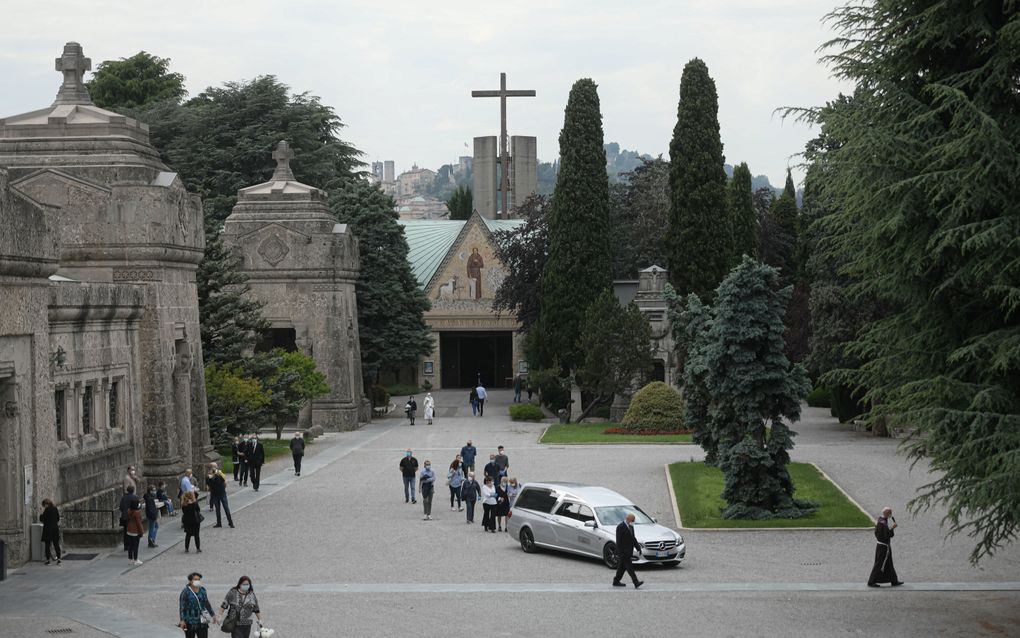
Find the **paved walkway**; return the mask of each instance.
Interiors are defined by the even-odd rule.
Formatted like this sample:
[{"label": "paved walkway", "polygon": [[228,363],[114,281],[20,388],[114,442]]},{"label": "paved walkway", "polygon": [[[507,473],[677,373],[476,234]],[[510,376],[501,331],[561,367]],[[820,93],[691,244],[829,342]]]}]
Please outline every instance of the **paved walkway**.
[{"label": "paved walkway", "polygon": [[680,569],[652,567],[641,570],[647,585],[640,591],[609,588],[610,572],[598,562],[551,553],[525,555],[507,534],[484,534],[450,509],[441,483],[437,490],[432,521],[422,521],[421,505],[404,505],[397,463],[406,446],[442,472],[469,436],[482,453],[479,468],[499,443],[506,446],[512,474],[523,480],[572,480],[605,485],[631,497],[659,521],[673,521],[663,464],[703,456],[696,446],[542,446],[536,440],[546,425],[513,423],[505,416],[511,393],[493,391],[484,418],[472,418],[463,391],[436,393],[439,418],[434,425],[409,427],[403,418],[382,419],[356,432],[332,434],[316,442],[299,479],[287,468],[270,469],[258,494],[246,489],[230,494],[237,530],[203,528],[203,554],[183,554],[175,518],[160,531],[159,550],[142,550],[143,566],[130,568],[122,554],[57,568],[31,564],[0,585],[0,635],[45,636],[42,621],[33,635],[24,618],[39,615],[47,624],[65,617],[101,632],[81,635],[176,636],[176,598],[189,571],[200,570],[215,605],[242,572],[253,579],[266,618],[282,638],[346,635],[388,636],[411,631],[429,635],[462,629],[496,635],[616,636],[661,632],[665,623],[684,628],[689,635],[826,635],[849,632],[899,636],[1020,634],[1020,548],[1011,547],[974,569],[966,560],[972,544],[968,538],[943,539],[939,511],[912,517],[902,506],[929,477],[922,467],[912,472],[891,441],[848,431],[820,411],[807,409],[793,459],[815,462],[870,512],[892,504],[900,523],[895,546],[897,569],[907,585],[896,590],[865,588],[874,542],[868,531],[685,532],[689,558]]}]

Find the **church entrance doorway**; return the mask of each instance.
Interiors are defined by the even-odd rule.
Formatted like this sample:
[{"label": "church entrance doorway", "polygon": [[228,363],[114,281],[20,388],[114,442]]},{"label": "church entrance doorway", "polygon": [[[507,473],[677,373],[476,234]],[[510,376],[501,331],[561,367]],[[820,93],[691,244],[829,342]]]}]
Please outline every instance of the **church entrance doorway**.
[{"label": "church entrance doorway", "polygon": [[465,388],[474,387],[480,381],[485,387],[492,388],[505,387],[513,374],[512,330],[488,332],[441,332],[440,337],[440,352],[442,364],[441,381],[443,388]]}]

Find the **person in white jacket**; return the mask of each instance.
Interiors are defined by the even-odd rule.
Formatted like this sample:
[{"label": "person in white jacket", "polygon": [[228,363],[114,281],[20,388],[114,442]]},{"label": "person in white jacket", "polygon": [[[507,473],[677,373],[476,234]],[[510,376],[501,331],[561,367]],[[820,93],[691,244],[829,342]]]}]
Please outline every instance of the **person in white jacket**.
[{"label": "person in white jacket", "polygon": [[423,402],[424,408],[424,414],[427,424],[431,425],[433,422],[435,401],[431,393],[428,392]]},{"label": "person in white jacket", "polygon": [[493,482],[492,477],[486,476],[481,489],[481,495],[483,507],[483,517],[482,521],[483,531],[495,533],[496,529],[495,510],[497,501],[496,496],[496,491]]}]

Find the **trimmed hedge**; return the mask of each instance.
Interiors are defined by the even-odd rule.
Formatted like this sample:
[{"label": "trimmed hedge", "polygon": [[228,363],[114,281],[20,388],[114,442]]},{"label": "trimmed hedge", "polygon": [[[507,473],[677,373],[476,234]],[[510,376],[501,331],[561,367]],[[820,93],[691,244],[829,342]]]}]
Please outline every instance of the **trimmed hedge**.
[{"label": "trimmed hedge", "polygon": [[678,392],[664,382],[656,381],[645,386],[635,394],[621,424],[625,428],[629,430],[651,430],[663,432],[675,432],[683,429],[682,420],[683,402]]},{"label": "trimmed hedge", "polygon": [[543,419],[545,415],[541,408],[536,405],[530,403],[514,404],[509,407],[509,412],[510,416],[513,421],[538,421]]},{"label": "trimmed hedge", "polygon": [[806,402],[810,407],[823,408],[828,408],[831,404],[831,395],[828,389],[824,387],[816,387],[810,392],[806,398]]}]

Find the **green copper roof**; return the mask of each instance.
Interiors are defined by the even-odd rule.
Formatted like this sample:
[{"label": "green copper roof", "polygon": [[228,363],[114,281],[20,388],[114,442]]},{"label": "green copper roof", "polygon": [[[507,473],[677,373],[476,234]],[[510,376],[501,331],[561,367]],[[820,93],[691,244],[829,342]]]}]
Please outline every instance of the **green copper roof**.
[{"label": "green copper roof", "polygon": [[420,288],[425,288],[436,272],[452,246],[465,222],[444,220],[399,220],[398,223],[403,226],[409,249],[408,257],[414,275]]},{"label": "green copper roof", "polygon": [[[466,222],[461,220],[397,220],[404,230],[409,249],[408,257],[414,275],[420,287],[424,289],[435,275],[457,238]],[[523,223],[523,220],[492,220],[483,218],[483,221],[490,232],[512,228]]]}]

